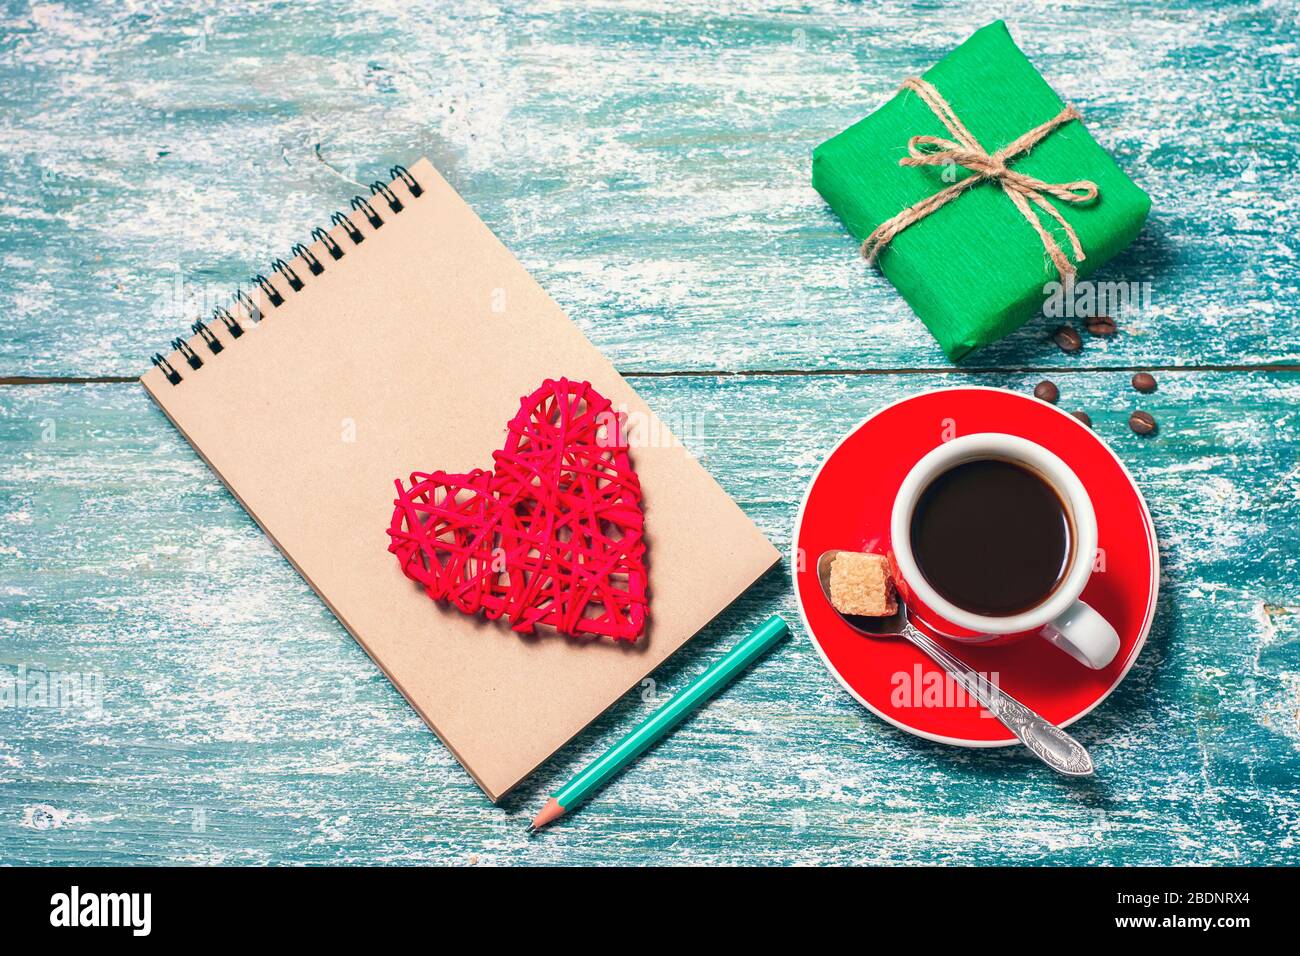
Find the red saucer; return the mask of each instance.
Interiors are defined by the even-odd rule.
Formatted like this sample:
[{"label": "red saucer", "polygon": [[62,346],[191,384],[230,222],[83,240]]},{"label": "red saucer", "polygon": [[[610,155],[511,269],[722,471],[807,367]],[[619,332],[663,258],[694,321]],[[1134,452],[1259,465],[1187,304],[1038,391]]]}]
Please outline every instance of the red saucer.
[{"label": "red saucer", "polygon": [[981,672],[995,673],[1000,687],[1057,725],[1068,726],[1100,704],[1126,676],[1146,639],[1155,609],[1160,574],[1156,534],[1144,501],[1124,465],[1088,427],[1048,403],[999,388],[961,387],[926,392],[886,407],[860,424],[834,448],[812,481],[795,526],[796,594],[803,620],[830,672],[867,708],[895,726],[928,739],[963,746],[1002,746],[1018,742],[1001,723],[962,697],[931,660],[902,639],[865,637],[846,625],[824,597],[816,575],[817,558],[828,548],[888,551],[890,514],[895,492],[914,463],[944,440],[961,435],[993,431],[1026,437],[1054,452],[1075,472],[1088,490],[1096,512],[1104,570],[1093,574],[1082,596],[1117,629],[1121,647],[1113,663],[1100,671],[1089,670],[1038,636],[987,647],[944,640],[953,653]]}]

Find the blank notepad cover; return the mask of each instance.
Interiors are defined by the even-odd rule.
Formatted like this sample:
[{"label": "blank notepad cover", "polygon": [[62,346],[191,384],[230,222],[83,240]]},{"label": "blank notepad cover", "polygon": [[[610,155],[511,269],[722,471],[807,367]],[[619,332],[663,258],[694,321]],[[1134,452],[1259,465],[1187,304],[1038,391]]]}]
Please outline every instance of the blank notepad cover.
[{"label": "blank notepad cover", "polygon": [[[252,304],[263,316],[254,324],[249,309],[231,310],[244,331],[236,339],[220,321],[187,343],[202,366],[195,369],[181,351],[165,357],[175,376],[156,366],[141,379],[155,401],[491,798],[497,800],[709,622],[778,559],[778,552],[651,412],[642,400],[425,159],[389,187],[401,210],[395,212],[381,194],[370,198],[378,229],[363,206],[327,233],[343,256],[335,260],[324,241],[307,247],[322,268],[317,275],[302,255],[287,263],[302,287],[295,291],[281,271],[268,280],[283,301],[277,306],[255,286]],[[617,408],[647,425],[630,453],[642,485],[650,589],[649,624],[637,644],[513,633],[505,621],[487,621],[430,601],[387,550],[396,480],[417,471],[489,469],[521,400],[549,377],[589,382]]]}]

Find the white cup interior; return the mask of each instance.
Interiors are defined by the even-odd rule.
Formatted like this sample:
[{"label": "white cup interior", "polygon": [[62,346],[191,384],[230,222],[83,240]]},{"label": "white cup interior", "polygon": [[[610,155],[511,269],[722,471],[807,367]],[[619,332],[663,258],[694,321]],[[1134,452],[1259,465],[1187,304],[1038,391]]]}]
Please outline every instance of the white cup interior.
[{"label": "white cup interior", "polygon": [[[1020,437],[999,433],[978,433],[949,440],[922,457],[910,471],[897,492],[891,515],[891,534],[893,555],[904,580],[924,605],[958,627],[984,634],[1007,634],[1038,629],[1059,617],[1077,600],[1091,574],[1097,543],[1096,515],[1083,484],[1061,459],[1036,443]],[[937,476],[964,462],[983,459],[1001,459],[1021,464],[1038,473],[1056,489],[1068,510],[1072,528],[1072,556],[1064,578],[1042,603],[1022,613],[1005,616],[985,616],[963,609],[943,598],[922,575],[911,548],[911,518],[920,495]]]}]

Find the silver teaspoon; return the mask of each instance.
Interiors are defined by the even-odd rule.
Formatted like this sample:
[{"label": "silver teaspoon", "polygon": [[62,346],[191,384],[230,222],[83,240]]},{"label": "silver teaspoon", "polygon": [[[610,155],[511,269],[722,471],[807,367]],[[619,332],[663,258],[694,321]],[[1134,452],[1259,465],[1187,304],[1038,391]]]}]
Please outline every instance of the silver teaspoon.
[{"label": "silver teaspoon", "polygon": [[[857,632],[871,636],[894,636],[906,639],[929,657],[962,685],[971,696],[1002,723],[1032,752],[1052,768],[1063,774],[1074,776],[1085,776],[1093,774],[1094,766],[1086,749],[1067,733],[1004,692],[910,623],[906,607],[899,600],[899,610],[894,616],[877,618],[840,614],[841,618]],[[827,550],[818,559],[817,574],[823,592],[830,603],[830,567],[839,550]]]}]

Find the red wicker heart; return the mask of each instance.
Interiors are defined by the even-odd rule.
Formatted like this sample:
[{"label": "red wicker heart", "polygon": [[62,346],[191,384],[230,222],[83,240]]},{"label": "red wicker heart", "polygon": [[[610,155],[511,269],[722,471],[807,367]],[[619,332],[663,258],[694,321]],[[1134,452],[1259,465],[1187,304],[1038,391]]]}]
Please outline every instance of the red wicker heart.
[{"label": "red wicker heart", "polygon": [[507,618],[517,632],[532,633],[539,624],[571,636],[602,635],[633,642],[643,633],[648,607],[640,485],[629,458],[623,417],[588,383],[549,380],[523,400],[509,427],[504,449],[493,452],[493,471],[412,473],[408,488],[399,479],[388,545],[405,575],[423,585],[429,597],[469,614],[483,613],[488,619]]}]

